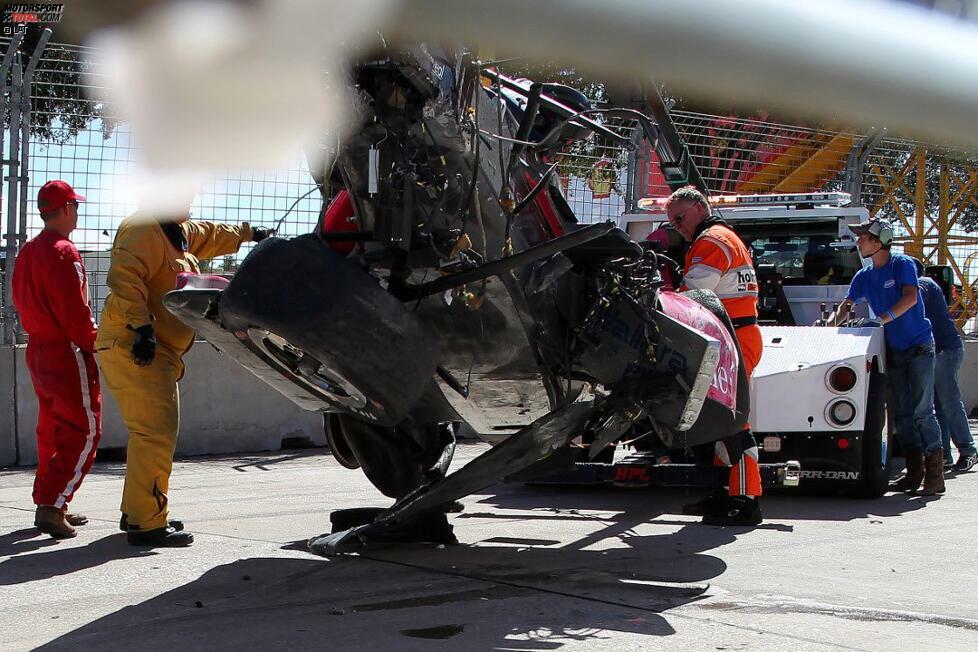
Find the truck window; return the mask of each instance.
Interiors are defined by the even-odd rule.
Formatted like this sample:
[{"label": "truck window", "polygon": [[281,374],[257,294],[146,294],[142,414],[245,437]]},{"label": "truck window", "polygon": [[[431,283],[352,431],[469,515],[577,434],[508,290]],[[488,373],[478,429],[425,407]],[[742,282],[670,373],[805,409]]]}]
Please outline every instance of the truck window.
[{"label": "truck window", "polygon": [[769,224],[733,225],[754,257],[754,265],[772,265],[781,276],[785,285],[848,285],[862,264],[855,249],[832,247],[837,240],[837,224],[833,219],[832,223],[787,225],[783,223],[776,226]]}]

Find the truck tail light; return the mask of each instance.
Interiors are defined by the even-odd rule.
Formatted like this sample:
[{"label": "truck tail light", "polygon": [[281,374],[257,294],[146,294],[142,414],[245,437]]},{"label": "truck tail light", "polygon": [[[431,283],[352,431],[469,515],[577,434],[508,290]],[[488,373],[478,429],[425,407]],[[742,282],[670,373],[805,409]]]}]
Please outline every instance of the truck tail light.
[{"label": "truck tail light", "polygon": [[856,413],[856,407],[850,402],[844,399],[836,401],[828,406],[827,413],[828,418],[831,423],[836,426],[845,426],[851,423],[855,419]]},{"label": "truck tail light", "polygon": [[856,385],[858,378],[854,368],[847,366],[837,366],[830,371],[827,380],[830,389],[838,393],[844,393],[850,391]]}]

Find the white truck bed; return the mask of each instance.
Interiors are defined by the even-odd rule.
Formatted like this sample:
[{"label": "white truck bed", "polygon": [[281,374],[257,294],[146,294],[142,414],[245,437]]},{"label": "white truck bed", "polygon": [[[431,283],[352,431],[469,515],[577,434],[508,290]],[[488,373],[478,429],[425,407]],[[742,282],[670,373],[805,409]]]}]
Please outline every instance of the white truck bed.
[{"label": "white truck bed", "polygon": [[[765,326],[761,328],[764,341],[763,355],[751,378],[751,426],[756,433],[781,432],[795,432],[862,431],[868,392],[868,364],[878,357],[881,371],[886,369],[882,328],[852,328]],[[826,419],[826,409],[831,402],[840,397],[848,398],[857,408],[856,418],[846,428],[833,425]],[[856,371],[857,381],[852,390],[841,394],[830,389],[826,381],[829,370],[846,363]]]}]

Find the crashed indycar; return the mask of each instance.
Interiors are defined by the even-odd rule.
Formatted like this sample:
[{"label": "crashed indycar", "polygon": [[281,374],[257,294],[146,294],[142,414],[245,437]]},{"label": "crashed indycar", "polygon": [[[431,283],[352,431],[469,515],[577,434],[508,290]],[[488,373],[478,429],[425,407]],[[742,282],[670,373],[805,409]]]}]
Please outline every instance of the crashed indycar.
[{"label": "crashed indycar", "polygon": [[[330,164],[314,174],[328,204],[315,232],[293,239],[270,238],[254,248],[226,288],[198,279],[166,296],[166,306],[216,347],[304,409],[323,412],[327,440],[339,463],[361,469],[373,485],[396,502],[386,510],[350,510],[333,516],[334,533],[310,541],[312,550],[329,555],[361,540],[411,538],[411,524],[424,523],[412,538],[453,540],[444,515],[457,499],[501,481],[526,480],[605,455],[622,440],[639,450],[663,447],[681,449],[712,442],[744,429],[750,401],[733,329],[717,298],[709,292],[663,292],[657,255],[611,223],[579,224],[554,180],[555,157],[565,145],[596,131],[631,147],[632,140],[603,126],[607,114],[634,120],[636,130],[654,146],[661,135],[659,124],[631,109],[593,109],[583,95],[569,87],[510,79],[473,61],[467,53],[420,46],[410,51],[382,51],[353,69],[355,125]],[[449,475],[456,422],[465,422],[496,446]]]}]

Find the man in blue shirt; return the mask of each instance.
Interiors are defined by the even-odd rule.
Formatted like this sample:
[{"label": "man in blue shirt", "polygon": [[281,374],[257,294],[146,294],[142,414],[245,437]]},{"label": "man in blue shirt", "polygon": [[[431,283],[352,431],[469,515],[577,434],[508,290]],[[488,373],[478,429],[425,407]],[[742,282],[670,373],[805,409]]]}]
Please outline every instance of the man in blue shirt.
[{"label": "man in blue shirt", "polygon": [[861,269],[853,278],[847,296],[830,322],[834,323],[856,303],[865,299],[883,327],[887,348],[887,370],[896,408],[897,430],[907,461],[907,473],[893,488],[915,493],[923,482],[922,495],[944,494],[943,453],[940,428],[934,408],[935,346],[931,324],[924,314],[924,308],[917,282],[916,266],[912,258],[890,252],[893,230],[888,221],[872,218],[849,229],[857,236],[856,244],[861,256],[872,261],[872,266]]},{"label": "man in blue shirt", "polygon": [[963,342],[951,317],[943,291],[936,281],[923,275],[923,265],[915,260],[919,277],[918,281],[926,315],[932,325],[936,350],[935,373],[935,404],[938,421],[941,429],[944,460],[946,467],[951,463],[951,445],[952,439],[959,454],[958,462],[953,465],[954,470],[961,473],[969,471],[978,463],[978,451],[971,433],[965,408],[961,398],[958,375],[963,361]]}]

